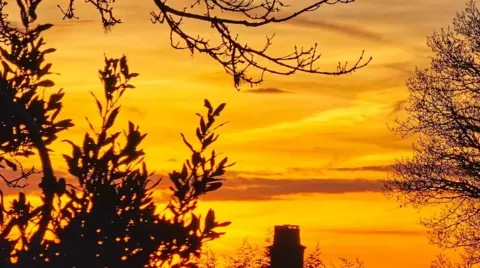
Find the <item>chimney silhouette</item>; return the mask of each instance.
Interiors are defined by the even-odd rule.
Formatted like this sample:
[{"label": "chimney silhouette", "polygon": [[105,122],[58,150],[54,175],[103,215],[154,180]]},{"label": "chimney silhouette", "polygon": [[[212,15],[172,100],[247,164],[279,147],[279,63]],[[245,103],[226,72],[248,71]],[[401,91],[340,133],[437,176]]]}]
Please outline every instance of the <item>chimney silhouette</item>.
[{"label": "chimney silhouette", "polygon": [[275,226],[274,233],[274,240],[273,245],[269,247],[270,251],[271,263],[271,268],[303,268],[304,254],[305,247],[301,245],[300,240],[300,230],[299,226],[291,225],[283,225],[281,226]]}]

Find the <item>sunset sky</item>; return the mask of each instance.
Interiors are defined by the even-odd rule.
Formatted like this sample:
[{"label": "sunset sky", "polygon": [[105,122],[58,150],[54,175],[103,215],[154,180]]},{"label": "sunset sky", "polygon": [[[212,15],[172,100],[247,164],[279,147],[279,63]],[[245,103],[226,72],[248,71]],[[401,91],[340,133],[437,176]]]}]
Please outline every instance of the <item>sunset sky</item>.
[{"label": "sunset sky", "polygon": [[[244,238],[261,246],[269,230],[279,224],[300,224],[303,244],[310,250],[319,242],[327,262],[339,257],[360,258],[369,268],[398,267],[426,267],[440,250],[429,244],[424,229],[419,223],[421,214],[410,208],[399,208],[399,204],[381,194],[382,181],[390,176],[390,165],[398,158],[411,155],[411,139],[403,140],[388,129],[403,109],[408,95],[404,80],[412,75],[415,67],[427,68],[430,51],[425,43],[427,35],[450,25],[455,13],[462,10],[465,4],[463,0],[358,0],[352,4],[327,6],[292,21],[252,31],[240,30],[241,37],[248,42],[261,44],[267,34],[275,33],[273,53],[290,52],[295,44],[307,46],[317,42],[323,56],[320,62],[325,69],[334,68],[338,61],[354,62],[363,50],[374,60],[365,68],[350,75],[335,77],[302,74],[286,77],[266,75],[264,83],[257,87],[244,87],[238,92],[233,86],[233,81],[218,64],[206,56],[171,49],[168,26],[150,23],[149,12],[156,9],[152,1],[117,1],[116,10],[124,23],[105,34],[95,9],[78,1],[77,14],[81,20],[64,21],[56,5],[65,1],[48,1],[44,3],[39,12],[41,20],[56,24],[46,36],[47,45],[58,49],[50,58],[54,71],[61,74],[52,78],[66,93],[63,117],[73,118],[76,125],[71,131],[65,132],[54,146],[53,160],[58,173],[65,173],[65,167],[61,154],[70,152],[69,146],[62,139],[81,140],[87,128],[85,117],[95,118],[96,106],[88,91],[99,92],[101,87],[96,71],[103,66],[103,56],[116,57],[127,54],[131,71],[141,73],[132,82],[137,88],[126,93],[119,122],[125,127],[127,120],[133,120],[148,135],[143,145],[148,166],[160,176],[180,167],[188,152],[179,135],[181,131],[193,139],[197,121],[196,112],[203,112],[203,101],[206,97],[215,105],[226,101],[227,106],[221,118],[229,123],[220,130],[221,136],[215,148],[237,164],[227,174],[225,187],[202,200],[200,209],[214,208],[219,220],[232,221],[225,236],[209,245],[218,254],[233,254]],[[197,24],[198,33],[209,33],[208,25]],[[162,192],[155,195],[162,201]],[[300,0],[305,4],[311,0]]]}]

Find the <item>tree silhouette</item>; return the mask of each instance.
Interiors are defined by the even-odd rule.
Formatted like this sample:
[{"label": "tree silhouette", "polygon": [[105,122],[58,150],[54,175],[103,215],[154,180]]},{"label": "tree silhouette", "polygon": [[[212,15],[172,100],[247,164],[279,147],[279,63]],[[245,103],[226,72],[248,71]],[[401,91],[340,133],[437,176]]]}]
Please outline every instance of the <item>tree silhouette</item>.
[{"label": "tree silhouette", "polygon": [[44,62],[46,55],[56,50],[44,48],[45,43],[41,35],[53,25],[47,24],[33,25],[36,19],[35,12],[40,0],[18,1],[23,28],[19,30],[10,24],[4,11],[7,2],[0,1],[0,50],[1,56],[0,83],[0,151],[0,168],[22,172],[18,178],[2,177],[9,187],[21,188],[25,186],[24,179],[36,172],[33,168],[25,172],[21,167],[19,157],[32,157],[36,150],[41,160],[43,178],[38,186],[42,192],[41,204],[35,207],[29,203],[28,197],[22,190],[8,207],[0,190],[0,267],[155,267],[167,264],[171,267],[197,267],[196,260],[200,257],[202,244],[221,235],[216,228],[227,226],[229,222],[218,223],[212,209],[203,218],[195,212],[199,196],[218,189],[222,186],[221,177],[230,165],[226,157],[217,162],[218,156],[210,147],[218,138],[216,121],[226,104],[213,107],[207,99],[203,105],[208,109],[205,116],[199,114],[199,126],[196,130],[197,143],[189,143],[182,133],[183,141],[191,151],[191,157],[185,163],[180,172],[174,171],[170,175],[172,197],[163,211],[159,213],[152,197],[152,190],[161,181],[152,178],[144,161],[144,153],[139,147],[146,134],[141,133],[138,126],[131,122],[123,133],[111,130],[120,111],[120,100],[127,89],[135,88],[129,81],[139,74],[130,72],[125,55],[119,59],[105,58],[105,67],[99,71],[99,77],[103,85],[103,99],[93,96],[101,119],[101,125],[96,127],[89,122],[91,128],[80,145],[68,140],[72,148],[72,154],[64,156],[71,179],[57,178],[51,163],[49,146],[56,140],[59,133],[73,126],[70,119],[58,119],[64,95],[61,90],[50,94],[44,94],[43,89],[54,87],[54,82],[48,79],[52,64]]},{"label": "tree silhouette", "polygon": [[408,117],[404,120],[398,120],[398,127],[394,130],[403,135],[419,135],[414,145],[414,157],[398,161],[395,166],[395,175],[385,185],[387,193],[395,195],[402,203],[420,207],[431,205],[441,208],[440,212],[422,221],[429,230],[429,235],[432,242],[446,248],[465,248],[473,257],[480,248],[480,212],[480,107],[478,103],[480,96],[479,88],[480,82],[480,13],[474,1],[470,1],[465,11],[457,15],[453,23],[453,28],[443,29],[429,38],[428,43],[434,54],[431,60],[430,68],[423,70],[417,70],[415,75],[407,81],[407,85],[410,92],[409,105],[406,110]]},{"label": "tree silhouette", "polygon": [[[356,0],[315,0],[305,6],[301,5],[292,11],[293,7],[283,0],[189,0],[178,5],[178,1],[158,0],[152,0],[158,10],[151,12],[151,22],[169,25],[171,31],[169,39],[173,48],[183,50],[189,50],[192,54],[196,52],[206,54],[219,63],[229,75],[233,77],[234,84],[236,88],[242,83],[257,84],[262,82],[265,73],[281,75],[289,75],[298,72],[325,75],[340,75],[350,73],[367,65],[371,59],[364,59],[364,52],[350,67],[347,62],[338,64],[336,70],[324,70],[318,65],[321,55],[317,50],[317,44],[307,48],[294,46],[293,51],[279,56],[270,50],[275,35],[266,37],[264,45],[260,47],[251,46],[237,34],[238,28],[259,28],[274,24],[287,22],[309,12],[314,12],[320,8],[337,4],[349,4]],[[103,25],[107,31],[122,21],[115,16],[114,9],[115,0],[85,0],[99,12]],[[189,30],[187,26],[188,22],[203,25],[212,29],[215,39],[200,35],[198,32]],[[69,0],[68,7],[59,7],[64,15],[64,19],[77,18],[74,11],[76,0]]]}]

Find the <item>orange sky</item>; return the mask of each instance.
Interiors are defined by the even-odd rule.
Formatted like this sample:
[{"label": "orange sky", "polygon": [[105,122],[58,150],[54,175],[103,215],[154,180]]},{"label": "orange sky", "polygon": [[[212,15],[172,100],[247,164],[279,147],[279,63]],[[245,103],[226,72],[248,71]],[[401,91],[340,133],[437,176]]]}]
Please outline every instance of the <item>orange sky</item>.
[{"label": "orange sky", "polygon": [[[450,24],[456,12],[464,8],[464,2],[459,0],[357,0],[354,4],[327,6],[290,22],[252,31],[241,31],[243,38],[253,43],[261,42],[266,34],[276,33],[274,52],[292,49],[294,44],[307,45],[318,42],[325,68],[333,68],[339,60],[355,61],[363,49],[374,59],[369,66],[351,75],[336,77],[301,75],[286,77],[267,75],[266,80],[260,87],[236,92],[232,80],[217,63],[202,55],[191,56],[188,52],[172,50],[169,46],[167,25],[151,25],[148,14],[154,9],[153,1],[140,1],[118,1],[117,12],[125,23],[105,35],[94,10],[79,1],[78,9],[79,21],[65,22],[56,6],[57,1],[49,1],[41,8],[43,17],[56,25],[46,37],[48,44],[59,50],[50,57],[55,71],[61,74],[53,79],[66,91],[64,117],[72,117],[77,127],[60,137],[79,141],[87,128],[84,116],[94,117],[96,108],[88,91],[100,89],[96,70],[102,67],[104,52],[110,57],[128,56],[131,70],[141,75],[132,82],[138,87],[125,95],[120,121],[133,120],[148,134],[144,144],[149,168],[161,175],[179,166],[188,153],[181,141],[179,132],[192,136],[197,118],[194,113],[202,110],[203,99],[208,97],[214,104],[228,102],[222,119],[231,122],[224,127],[216,148],[237,163],[228,175],[227,186],[201,203],[201,209],[213,207],[219,219],[234,222],[226,229],[227,235],[209,246],[219,254],[232,254],[246,236],[254,243],[262,243],[268,230],[277,224],[297,224],[301,226],[302,241],[309,249],[320,243],[327,261],[339,257],[360,257],[369,268],[392,267],[426,267],[439,250],[429,245],[423,228],[417,224],[420,215],[412,209],[399,209],[394,200],[387,200],[380,191],[380,181],[388,176],[389,166],[398,157],[411,155],[411,143],[392,134],[387,127],[399,113],[408,94],[404,82],[416,66],[427,67],[429,51],[425,44],[425,36]],[[70,152],[68,145],[59,141],[54,145],[55,153],[53,159],[59,172],[65,170],[61,154]],[[206,25],[195,25],[201,33],[208,31]]]}]

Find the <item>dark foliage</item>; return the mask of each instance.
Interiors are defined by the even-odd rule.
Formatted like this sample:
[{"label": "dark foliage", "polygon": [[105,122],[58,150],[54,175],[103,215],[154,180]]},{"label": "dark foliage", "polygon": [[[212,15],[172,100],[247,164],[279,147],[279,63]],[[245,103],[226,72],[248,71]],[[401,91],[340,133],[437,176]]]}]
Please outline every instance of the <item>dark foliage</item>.
[{"label": "dark foliage", "polygon": [[[218,259],[218,257],[211,251],[206,251],[200,267],[205,268],[270,268],[270,254],[267,246],[253,245],[245,239],[242,244],[237,250],[236,256],[232,257],[228,257],[223,261]],[[335,263],[327,263],[322,260],[322,252],[317,244],[314,250],[309,253],[305,258],[303,268],[365,268],[364,263],[358,259],[354,261],[345,258],[341,258]],[[266,239],[267,244],[271,244],[271,239]],[[445,267],[437,267],[441,268]]]},{"label": "dark foliage", "polygon": [[[43,170],[43,177],[42,182],[39,186],[43,193],[43,205],[34,209],[27,203],[23,194],[15,201],[10,211],[6,211],[2,200],[0,215],[3,224],[5,217],[4,212],[12,216],[7,225],[2,229],[1,238],[6,237],[14,227],[18,228],[24,240],[24,232],[30,218],[41,217],[38,223],[39,228],[31,240],[32,245],[38,246],[47,229],[51,216],[55,191],[58,182],[54,176],[49,156],[47,146],[57,138],[57,134],[73,125],[70,120],[58,120],[57,117],[62,108],[61,101],[63,97],[63,92],[59,91],[46,97],[40,90],[53,87],[54,83],[45,77],[50,74],[51,63],[44,63],[46,54],[56,51],[52,48],[44,49],[45,42],[40,35],[53,25],[47,24],[32,25],[36,18],[36,9],[40,0],[18,1],[23,30],[11,25],[4,10],[7,2],[0,0],[0,51],[1,55],[0,62],[2,66],[1,70],[0,103],[2,109],[0,113],[0,152],[1,150],[0,161],[13,170],[17,170],[19,165],[15,164],[14,157],[23,156],[31,156],[36,149],[41,159]],[[28,173],[22,172],[21,177],[12,179],[1,176],[10,186],[22,187],[20,180],[33,172],[32,168]]]},{"label": "dark foliage", "polygon": [[[24,29],[12,28],[3,9],[7,3],[0,1],[0,16],[1,65],[0,92],[1,96],[0,117],[2,126],[0,136],[1,168],[16,170],[21,168],[15,161],[15,157],[33,157],[36,149],[42,162],[43,177],[39,186],[42,191],[42,204],[37,207],[30,204],[27,196],[22,190],[9,207],[4,202],[1,190],[0,215],[0,267],[155,267],[160,264],[168,264],[172,267],[197,267],[196,260],[200,257],[202,244],[221,235],[216,228],[227,226],[230,222],[218,223],[212,209],[203,217],[195,213],[198,197],[223,186],[221,177],[230,165],[226,157],[217,162],[218,155],[208,147],[218,138],[216,121],[226,104],[214,107],[206,99],[204,105],[208,111],[205,116],[199,115],[199,126],[196,130],[197,143],[192,144],[182,135],[184,142],[191,151],[191,157],[185,163],[180,172],[175,171],[170,174],[172,197],[163,211],[159,210],[152,197],[152,190],[161,181],[153,179],[144,162],[144,153],[139,146],[146,135],[139,131],[139,127],[131,122],[123,133],[112,131],[121,107],[118,103],[126,90],[135,88],[129,81],[139,74],[130,72],[125,55],[119,59],[105,58],[105,67],[99,71],[99,77],[103,85],[103,98],[93,96],[102,122],[98,128],[90,124],[91,129],[80,145],[68,140],[72,148],[72,154],[64,156],[71,178],[55,178],[53,171],[48,146],[57,139],[57,134],[73,125],[70,119],[57,120],[62,104],[63,92],[44,94],[41,89],[53,87],[54,83],[46,78],[52,65],[44,62],[46,55],[55,49],[43,49],[44,41],[40,35],[52,25],[33,25],[36,18],[35,9],[41,1],[18,1]],[[35,171],[32,169],[13,179],[2,176],[10,187],[21,187],[23,179]]]},{"label": "dark foliage", "polygon": [[[317,44],[307,48],[295,46],[292,52],[279,56],[271,51],[274,35],[266,37],[265,44],[260,47],[252,47],[236,33],[238,28],[257,28],[292,20],[306,13],[315,11],[322,7],[338,4],[349,4],[355,0],[316,0],[296,10],[283,0],[191,0],[184,4],[176,5],[175,1],[153,0],[157,10],[151,12],[151,22],[169,25],[170,31],[170,41],[173,48],[206,54],[219,63],[229,75],[233,77],[234,84],[237,88],[242,83],[257,84],[262,82],[265,73],[284,75],[289,75],[298,72],[325,75],[340,75],[350,73],[365,66],[370,62],[371,58],[364,60],[363,54],[350,66],[346,63],[339,63],[336,70],[322,70],[318,64],[321,55],[317,50]],[[122,21],[115,16],[114,9],[115,0],[85,0],[99,11],[103,25],[108,30]],[[217,40],[213,40],[188,29],[186,25],[191,22],[208,26],[212,29]],[[76,0],[70,0],[67,8],[60,7],[66,19],[76,18],[74,10]]]},{"label": "dark foliage", "polygon": [[418,135],[418,139],[414,145],[414,157],[396,162],[395,175],[385,186],[388,193],[397,196],[401,202],[419,207],[434,205],[442,211],[422,221],[429,229],[429,234],[432,242],[445,248],[463,248],[477,260],[480,247],[480,213],[480,123],[479,119],[480,111],[479,101],[480,97],[480,13],[474,2],[470,0],[465,11],[457,15],[452,27],[436,33],[428,39],[428,44],[433,53],[430,68],[418,71],[407,83],[410,92],[409,105],[406,111],[408,116],[407,120],[400,120],[396,130],[403,135]]}]

